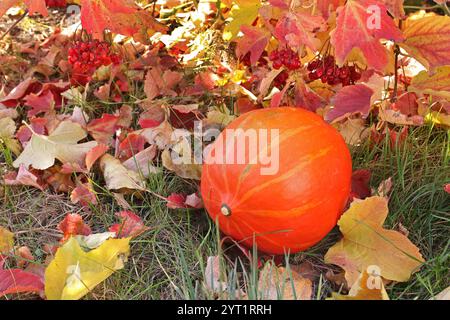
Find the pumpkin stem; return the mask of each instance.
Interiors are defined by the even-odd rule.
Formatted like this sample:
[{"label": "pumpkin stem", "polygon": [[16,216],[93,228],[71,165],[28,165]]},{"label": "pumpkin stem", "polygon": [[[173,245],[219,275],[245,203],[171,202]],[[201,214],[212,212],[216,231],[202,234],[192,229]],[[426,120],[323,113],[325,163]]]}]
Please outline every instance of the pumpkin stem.
[{"label": "pumpkin stem", "polygon": [[231,209],[227,206],[229,205],[223,204],[222,203],[221,209],[221,213],[226,216],[230,216],[232,212],[231,213]]}]

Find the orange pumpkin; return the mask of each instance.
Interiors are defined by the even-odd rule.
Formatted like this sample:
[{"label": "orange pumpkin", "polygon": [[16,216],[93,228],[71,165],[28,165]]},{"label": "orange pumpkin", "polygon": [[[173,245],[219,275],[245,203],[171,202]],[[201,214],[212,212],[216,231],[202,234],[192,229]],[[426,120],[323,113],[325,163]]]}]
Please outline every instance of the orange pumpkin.
[{"label": "orange pumpkin", "polygon": [[[254,110],[241,116],[230,124],[211,145],[204,162],[201,183],[201,191],[205,206],[211,218],[217,222],[224,233],[250,247],[256,242],[258,249],[264,252],[275,254],[292,253],[307,249],[321,240],[336,224],[346,204],[350,192],[352,165],[350,153],[341,135],[331,126],[323,121],[318,115],[300,108],[283,107]],[[273,162],[278,158],[278,170],[274,173],[268,174],[268,161],[255,161],[255,153],[251,153],[251,134],[247,135],[246,144],[239,144],[237,137],[242,137],[251,130],[268,129],[267,136],[258,136],[260,141],[266,140],[266,147],[260,147],[256,154],[260,156],[269,152],[268,157],[274,155]],[[230,161],[233,149],[235,154],[244,153],[245,161]],[[244,130],[235,136],[226,134],[239,128]],[[220,154],[225,160],[220,162]]]}]

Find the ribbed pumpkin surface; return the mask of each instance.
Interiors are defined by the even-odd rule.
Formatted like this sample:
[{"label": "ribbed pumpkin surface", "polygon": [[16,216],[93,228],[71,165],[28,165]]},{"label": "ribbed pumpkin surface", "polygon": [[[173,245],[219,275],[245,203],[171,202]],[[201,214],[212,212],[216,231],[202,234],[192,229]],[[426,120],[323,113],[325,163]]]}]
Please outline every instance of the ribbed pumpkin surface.
[{"label": "ribbed pumpkin surface", "polygon": [[[256,242],[259,250],[275,254],[291,253],[306,249],[318,242],[334,227],[347,201],[350,192],[352,165],[349,151],[340,134],[317,115],[308,111],[298,108],[283,107],[257,110],[244,114],[229,125],[226,129],[279,129],[278,143],[279,151],[279,171],[273,175],[261,175],[261,168],[267,168],[268,164],[250,164],[248,156],[245,163],[204,164],[201,182],[201,191],[205,206],[212,219],[218,222],[221,230],[236,240],[250,247]],[[226,144],[225,130],[213,144],[206,158],[207,162]],[[228,145],[236,144],[236,140],[229,140]]]}]

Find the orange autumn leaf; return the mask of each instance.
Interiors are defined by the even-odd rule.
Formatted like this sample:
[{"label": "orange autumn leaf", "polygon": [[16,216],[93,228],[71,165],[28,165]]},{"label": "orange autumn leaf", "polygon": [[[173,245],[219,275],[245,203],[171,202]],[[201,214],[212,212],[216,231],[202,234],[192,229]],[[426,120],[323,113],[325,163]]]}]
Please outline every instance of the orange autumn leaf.
[{"label": "orange autumn leaf", "polygon": [[428,69],[434,70],[437,67],[450,64],[450,16],[435,16],[427,16],[417,19],[413,16],[406,21],[406,27],[403,32],[404,32],[405,39],[404,43],[400,44],[408,53],[410,55],[416,59]]},{"label": "orange autumn leaf", "polygon": [[341,266],[346,272],[346,278],[350,286],[354,283],[362,271],[371,266],[379,268],[381,276],[386,279],[397,281],[407,281],[413,272],[417,271],[424,260],[417,247],[405,236],[397,231],[384,229],[383,225],[388,213],[388,200],[383,197],[374,196],[361,201],[355,201],[339,220],[338,225],[343,235],[341,240],[327,251],[324,262]]},{"label": "orange autumn leaf", "polygon": [[389,298],[383,284],[382,278],[379,275],[370,273],[365,270],[360,276],[358,280],[351,288],[348,295],[344,295],[337,293],[333,292],[331,299],[334,300],[389,300]]},{"label": "orange autumn leaf", "polygon": [[58,224],[58,229],[63,233],[63,237],[60,242],[64,242],[72,236],[77,235],[87,235],[91,234],[91,230],[89,226],[85,224],[82,217],[78,214],[74,214],[68,213],[62,222]]}]

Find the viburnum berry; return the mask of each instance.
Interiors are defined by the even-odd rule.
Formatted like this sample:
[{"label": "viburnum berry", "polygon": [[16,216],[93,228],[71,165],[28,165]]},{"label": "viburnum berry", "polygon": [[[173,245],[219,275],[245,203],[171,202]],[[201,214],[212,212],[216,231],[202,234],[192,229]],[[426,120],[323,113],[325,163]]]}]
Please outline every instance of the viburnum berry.
[{"label": "viburnum berry", "polygon": [[289,48],[284,48],[286,49],[279,50],[275,50],[270,53],[269,58],[272,62],[272,64],[273,68],[278,69],[279,69],[283,66],[284,66],[289,70],[295,70],[300,68],[301,66],[301,62],[297,53]]},{"label": "viburnum berry", "polygon": [[67,1],[65,0],[45,0],[47,7],[52,8],[63,8],[67,6]]},{"label": "viburnum berry", "polygon": [[342,86],[346,86],[351,85],[360,80],[361,74],[358,69],[356,65],[350,65],[352,66],[345,65],[341,67],[337,66],[334,57],[330,55],[328,55],[321,58],[318,58],[312,61],[308,64],[307,69],[309,72],[309,79],[312,81],[320,79],[322,83],[326,83],[330,85],[336,85],[340,83]]},{"label": "viburnum berry", "polygon": [[99,67],[113,64],[118,65],[121,61],[120,57],[116,54],[112,52],[110,44],[106,42],[101,42],[98,40],[91,40],[87,41],[77,41],[69,48],[68,61],[72,67],[72,73],[71,82],[74,84],[84,85],[91,80],[92,76]]}]

